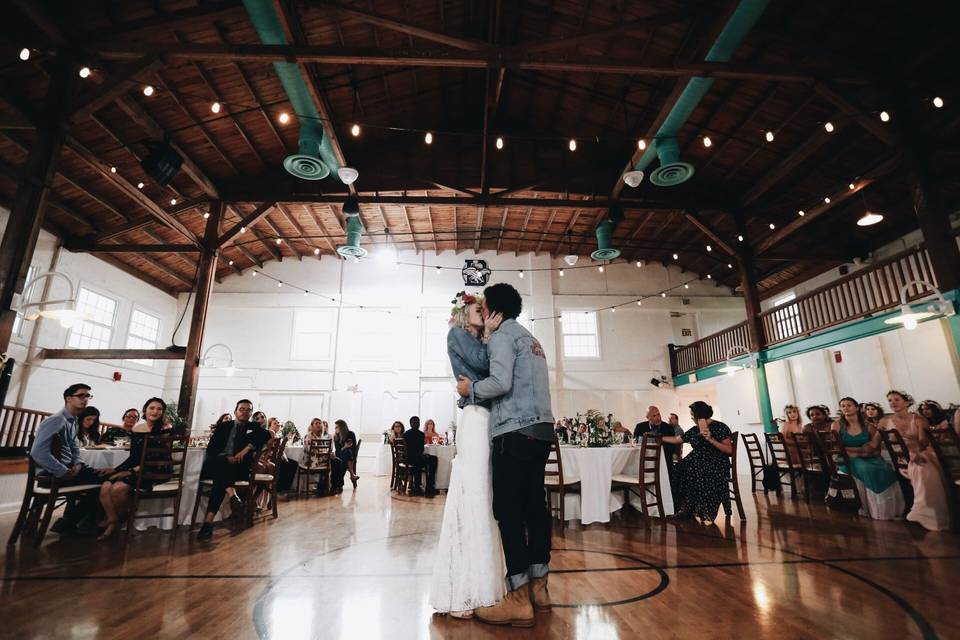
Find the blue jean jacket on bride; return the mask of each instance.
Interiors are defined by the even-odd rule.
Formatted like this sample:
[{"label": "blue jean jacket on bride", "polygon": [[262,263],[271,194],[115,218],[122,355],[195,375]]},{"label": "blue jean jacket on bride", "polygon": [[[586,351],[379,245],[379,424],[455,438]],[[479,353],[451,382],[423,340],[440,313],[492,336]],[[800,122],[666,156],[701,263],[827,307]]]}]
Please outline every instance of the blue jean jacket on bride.
[{"label": "blue jean jacket on bride", "polygon": [[[489,359],[487,345],[467,331],[459,327],[452,327],[448,332],[447,339],[448,355],[454,375],[455,380],[459,380],[460,375],[465,376],[472,380],[479,380],[485,378],[489,375]],[[462,408],[468,405],[475,404],[490,409],[490,400],[477,401],[469,398],[459,397],[458,406]]]}]

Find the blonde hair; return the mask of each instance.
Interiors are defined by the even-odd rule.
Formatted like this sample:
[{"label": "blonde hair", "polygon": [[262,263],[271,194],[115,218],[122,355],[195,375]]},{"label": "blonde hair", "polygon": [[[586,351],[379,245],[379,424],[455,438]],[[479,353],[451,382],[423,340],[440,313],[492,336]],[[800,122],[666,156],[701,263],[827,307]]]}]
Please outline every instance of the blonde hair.
[{"label": "blonde hair", "polygon": [[468,320],[468,309],[471,304],[482,304],[483,299],[482,295],[465,294],[464,292],[459,292],[453,301],[454,306],[451,310],[451,315],[448,324],[451,327],[458,327],[472,333],[472,328]]}]

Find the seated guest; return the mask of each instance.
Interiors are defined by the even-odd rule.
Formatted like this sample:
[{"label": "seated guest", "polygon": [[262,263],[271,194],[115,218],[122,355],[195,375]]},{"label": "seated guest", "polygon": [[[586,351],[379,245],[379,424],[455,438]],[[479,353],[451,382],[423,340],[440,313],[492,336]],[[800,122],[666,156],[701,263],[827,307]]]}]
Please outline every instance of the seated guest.
[{"label": "seated guest", "polygon": [[210,425],[208,428],[209,435],[212,435],[221,424],[232,419],[232,415],[229,413],[223,413],[214,424]]},{"label": "seated guest", "polygon": [[[804,428],[800,416],[800,412],[798,406],[791,404],[784,406],[784,412],[785,418],[780,420],[781,426],[779,432],[783,438],[785,447],[787,451],[791,465],[796,466],[801,466],[801,457],[794,436],[804,432]],[[809,415],[810,409],[807,410]]]},{"label": "seated guest", "polygon": [[906,520],[919,523],[928,530],[945,530],[950,528],[950,511],[945,482],[938,458],[931,447],[925,429],[928,425],[927,419],[909,410],[915,401],[911,395],[903,391],[891,390],[886,396],[892,413],[881,419],[880,428],[885,430],[896,429],[902,437],[910,455],[907,472],[914,494],[913,504]]},{"label": "seated guest", "polygon": [[78,416],[78,430],[77,437],[81,447],[89,447],[100,443],[100,413],[98,409],[94,407],[85,407]]},{"label": "seated guest", "polygon": [[256,411],[252,416],[251,421],[260,425],[261,427],[266,428],[268,424],[267,418],[264,412],[260,411]]},{"label": "seated guest", "polygon": [[403,423],[400,421],[395,421],[391,427],[391,430],[388,436],[389,442],[394,442],[402,438],[405,429]]},{"label": "seated guest", "polygon": [[341,419],[335,420],[335,430],[333,440],[336,454],[340,467],[338,470],[339,480],[339,486],[342,490],[343,484],[343,478],[346,471],[350,471],[353,487],[357,487],[358,476],[356,473],[356,447],[357,443],[355,435],[348,427],[346,422]]},{"label": "seated guest", "polygon": [[[130,493],[137,484],[137,476],[141,470],[139,466],[148,435],[157,435],[172,431],[170,425],[165,424],[166,403],[160,398],[155,397],[148,400],[143,407],[144,421],[134,426],[130,438],[130,453],[125,461],[116,467],[105,483],[101,486],[100,501],[106,515],[105,530],[98,539],[105,540],[118,530],[128,506]],[[165,453],[150,453],[146,459],[151,462],[170,460],[169,455]],[[149,491],[153,485],[153,480],[141,479],[140,488]],[[169,473],[170,468],[160,467],[151,467],[153,473]]]},{"label": "seated guest", "polygon": [[282,426],[278,418],[274,417],[270,417],[266,427],[269,432],[271,437],[277,437],[281,434]]},{"label": "seated guest", "polygon": [[675,413],[670,413],[668,417],[668,423],[674,428],[676,436],[682,434],[682,428],[679,423],[679,416]]},{"label": "seated guest", "polygon": [[329,424],[326,420],[322,421],[322,426],[321,435],[324,439],[331,440],[332,436],[329,430]]},{"label": "seated guest", "polygon": [[[318,418],[312,418],[303,442],[304,447],[299,464],[302,469],[318,469],[322,461],[320,453],[313,445],[317,442],[327,442],[329,452],[329,437],[323,433],[323,421]],[[339,461],[331,454],[329,459],[331,466],[330,470],[331,476],[331,486],[335,494],[342,493],[342,473],[339,474],[340,482],[338,487],[334,471],[339,469]],[[321,493],[321,488],[318,483],[317,492]]]},{"label": "seated guest", "polygon": [[424,495],[422,488],[421,471],[426,468],[427,474],[427,498],[436,495],[435,484],[435,479],[438,461],[436,456],[424,453],[424,435],[420,430],[420,418],[414,415],[410,420],[410,428],[403,435],[406,446],[407,461],[413,470],[413,480],[412,495]]},{"label": "seated guest", "polygon": [[423,432],[424,438],[426,444],[436,444],[442,441],[441,436],[436,432],[434,420],[428,419],[424,424],[424,428]]},{"label": "seated guest", "polygon": [[106,430],[101,437],[101,442],[106,443],[114,443],[119,439],[128,438],[134,427],[140,419],[140,412],[134,408],[130,408],[123,413],[121,425],[118,427],[111,427]]},{"label": "seated guest", "polygon": [[[88,484],[100,484],[113,469],[93,469],[81,462],[78,435],[78,418],[92,396],[90,386],[78,382],[63,391],[64,409],[46,418],[38,425],[30,456],[38,467],[37,481],[40,486],[50,487],[52,477],[57,477],[60,486],[72,486]],[[63,517],[54,523],[50,530],[59,533],[69,533],[75,531],[84,534],[94,534],[99,531],[96,526],[97,501],[95,496],[84,495],[77,498],[69,497]]]},{"label": "seated guest", "polygon": [[732,434],[728,426],[712,419],[713,409],[704,401],[697,401],[690,405],[691,415],[697,426],[692,427],[681,436],[664,436],[661,441],[675,445],[690,444],[693,450],[676,465],[676,484],[679,509],[675,517],[679,519],[697,517],[706,525],[712,524],[723,499],[728,496],[728,482],[730,471],[730,457],[733,452]]},{"label": "seated guest", "polygon": [[554,430],[558,441],[563,443],[569,442],[570,432],[568,427],[570,420],[565,418],[563,419],[557,420]]},{"label": "seated guest", "polygon": [[804,431],[808,432],[819,431],[817,432],[829,431],[831,427],[830,412],[828,408],[824,405],[815,405],[807,408],[806,415],[810,422],[804,426]]},{"label": "seated guest", "polygon": [[861,409],[863,413],[864,419],[867,423],[872,425],[875,429],[879,428],[880,421],[884,416],[884,411],[880,404],[875,402],[866,402],[861,405]]},{"label": "seated guest", "polygon": [[831,429],[839,433],[842,442],[850,459],[851,468],[849,472],[857,482],[862,504],[860,513],[879,520],[899,519],[906,508],[895,470],[879,456],[880,433],[866,422],[860,410],[859,404],[853,398],[845,397],[840,402],[840,417],[832,423]]},{"label": "seated guest", "polygon": [[613,433],[622,433],[631,434],[632,432],[627,428],[623,426],[622,422],[618,421],[614,421],[612,428]]},{"label": "seated guest", "polygon": [[931,400],[925,400],[919,404],[919,414],[926,419],[930,427],[935,428],[945,428],[949,426],[946,414],[941,406],[938,402]]},{"label": "seated guest", "polygon": [[[661,414],[657,406],[649,406],[646,414],[647,420],[636,425],[633,434],[634,440],[638,443],[642,443],[642,438],[645,433],[651,432],[655,435],[666,436],[675,436],[677,435],[673,426],[662,421]],[[666,440],[662,440],[662,444],[666,461],[673,462],[679,458],[681,447]]]},{"label": "seated guest", "polygon": [[221,423],[213,434],[207,447],[203,467],[201,471],[201,480],[207,479],[213,481],[204,522],[197,535],[197,540],[209,540],[213,533],[213,521],[225,497],[229,495],[232,508],[237,509],[243,506],[243,502],[237,495],[234,486],[237,481],[249,481],[249,475],[254,457],[270,438],[269,433],[257,423],[248,421],[252,412],[252,402],[244,398],[238,402],[235,408],[235,419]]}]

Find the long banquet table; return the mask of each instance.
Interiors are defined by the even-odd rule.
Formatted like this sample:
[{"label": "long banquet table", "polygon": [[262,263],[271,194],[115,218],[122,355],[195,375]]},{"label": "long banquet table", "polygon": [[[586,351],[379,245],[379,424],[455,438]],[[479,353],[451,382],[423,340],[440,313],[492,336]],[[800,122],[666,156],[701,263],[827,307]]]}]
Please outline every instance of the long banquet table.
[{"label": "long banquet table", "polygon": [[[623,492],[611,490],[612,476],[620,473],[638,475],[639,470],[641,447],[627,444],[596,448],[561,445],[560,452],[565,482],[581,481],[580,494],[565,493],[565,517],[569,520],[579,520],[584,524],[609,522],[610,515],[623,507]],[[673,502],[665,458],[660,460],[660,483],[665,515],[673,513]],[[630,492],[630,503],[640,508],[641,503],[639,497]]]}]

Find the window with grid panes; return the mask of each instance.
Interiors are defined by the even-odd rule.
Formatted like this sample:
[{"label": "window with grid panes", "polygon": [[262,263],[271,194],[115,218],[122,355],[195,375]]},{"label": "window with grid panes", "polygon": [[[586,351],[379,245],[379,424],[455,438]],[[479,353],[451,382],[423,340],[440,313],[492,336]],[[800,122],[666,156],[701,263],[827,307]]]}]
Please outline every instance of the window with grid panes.
[{"label": "window with grid panes", "polygon": [[81,321],[72,328],[68,337],[68,347],[83,349],[105,349],[110,347],[115,319],[117,305],[116,301],[85,288],[81,287],[77,299],[77,310],[90,315],[90,319]]},{"label": "window with grid panes", "polygon": [[[126,347],[132,349],[156,349],[158,345],[160,329],[160,319],[148,313],[134,309],[131,315]],[[153,367],[154,359],[135,359],[130,361],[143,365]]]},{"label": "window with grid panes", "polygon": [[563,340],[563,352],[565,358],[599,358],[599,344],[596,313],[592,311],[568,311],[561,314],[561,329]]}]

